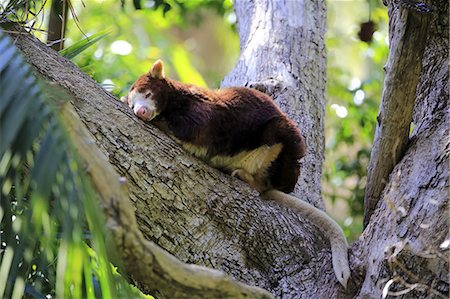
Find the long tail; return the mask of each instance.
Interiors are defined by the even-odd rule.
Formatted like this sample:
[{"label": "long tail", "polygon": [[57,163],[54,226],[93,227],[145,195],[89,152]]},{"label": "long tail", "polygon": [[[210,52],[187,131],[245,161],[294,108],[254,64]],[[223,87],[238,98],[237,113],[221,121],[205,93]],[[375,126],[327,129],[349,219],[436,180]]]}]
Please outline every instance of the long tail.
[{"label": "long tail", "polygon": [[322,229],[326,236],[330,241],[332,253],[333,267],[336,276],[339,282],[346,288],[350,273],[348,257],[348,243],[340,226],[328,215],[323,211],[318,209],[306,202],[278,190],[270,190],[261,195],[263,198],[269,200],[274,200],[288,207],[293,209],[313,223],[319,228]]}]

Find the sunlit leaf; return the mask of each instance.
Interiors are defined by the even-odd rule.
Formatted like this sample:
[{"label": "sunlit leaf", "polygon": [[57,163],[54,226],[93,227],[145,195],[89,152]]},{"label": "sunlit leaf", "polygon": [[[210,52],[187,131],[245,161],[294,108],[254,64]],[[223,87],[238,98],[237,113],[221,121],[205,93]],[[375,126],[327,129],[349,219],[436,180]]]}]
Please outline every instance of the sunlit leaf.
[{"label": "sunlit leaf", "polygon": [[[10,39],[0,31],[0,47],[9,50],[0,51],[0,59],[2,66],[0,73],[0,80],[2,103],[8,104],[1,106],[0,125],[2,140],[0,147],[0,163],[1,211],[0,237],[2,241],[0,253],[0,298],[19,298],[24,297],[44,298],[48,296],[62,298],[93,298],[92,284],[86,283],[86,277],[100,277],[99,292],[106,298],[117,298],[119,290],[124,297],[141,297],[140,293],[130,287],[128,283],[122,279],[113,279],[113,273],[105,246],[102,217],[98,217],[100,212],[96,202],[96,196],[78,164],[76,155],[55,110],[49,103],[47,97],[50,93],[59,98],[68,96],[45,84],[46,96],[42,92],[41,87],[32,74],[30,68],[22,58]],[[89,244],[96,250],[97,266],[93,268],[88,248],[85,242],[85,229],[89,229]],[[61,105],[68,101],[60,100]],[[88,291],[85,286],[91,287]]]},{"label": "sunlit leaf", "polygon": [[105,37],[109,34],[109,31],[103,31],[98,33],[97,33],[83,39],[64,49],[60,51],[59,50],[59,54],[68,59],[72,59],[84,51],[88,48],[96,43]]}]

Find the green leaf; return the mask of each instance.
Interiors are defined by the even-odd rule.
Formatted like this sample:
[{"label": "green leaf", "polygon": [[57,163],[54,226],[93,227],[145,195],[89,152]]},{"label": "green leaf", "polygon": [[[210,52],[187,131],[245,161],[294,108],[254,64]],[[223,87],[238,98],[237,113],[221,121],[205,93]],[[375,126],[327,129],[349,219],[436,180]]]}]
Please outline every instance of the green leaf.
[{"label": "green leaf", "polygon": [[199,72],[195,68],[191,63],[189,58],[188,53],[183,47],[179,46],[174,46],[171,52],[173,59],[173,64],[178,76],[182,82],[186,82],[200,86],[207,87],[207,85],[205,81]]},{"label": "green leaf", "polygon": [[82,52],[102,39],[108,35],[110,33],[107,31],[103,31],[98,33],[97,33],[83,39],[64,49],[60,51],[59,52],[60,55],[67,58],[68,59],[72,59]]},{"label": "green leaf", "polygon": [[[45,298],[49,295],[53,298],[94,298],[98,294],[105,298],[140,297],[140,293],[134,291],[124,279],[115,280],[106,247],[103,228],[104,224],[97,204],[96,195],[77,160],[75,152],[55,109],[48,103],[51,97],[58,107],[63,107],[70,96],[65,92],[44,84],[40,85],[32,74],[30,66],[26,63],[10,39],[0,31],[0,166],[0,188],[1,192],[0,211],[0,239],[5,250],[0,250],[0,298],[30,297]],[[86,244],[85,235],[86,229],[91,237],[88,242],[96,252],[96,261],[90,258],[89,248]],[[97,294],[91,279],[98,278]]]},{"label": "green leaf", "polygon": [[[0,73],[0,77],[7,79],[0,81],[0,99],[2,99],[0,102],[0,117],[2,117],[6,108],[12,106],[11,102],[18,97],[28,89],[22,87],[25,85],[33,84],[34,80],[31,76],[26,76],[29,69],[23,67],[23,60],[17,55],[11,59],[8,64]],[[28,101],[25,98],[24,101]],[[3,54],[2,59],[3,61]]]},{"label": "green leaf", "polygon": [[8,64],[9,66],[9,61],[11,60],[15,53],[15,49],[13,45],[9,44],[7,40],[5,39],[0,41],[0,53],[2,53],[2,60],[0,60],[0,73]]}]

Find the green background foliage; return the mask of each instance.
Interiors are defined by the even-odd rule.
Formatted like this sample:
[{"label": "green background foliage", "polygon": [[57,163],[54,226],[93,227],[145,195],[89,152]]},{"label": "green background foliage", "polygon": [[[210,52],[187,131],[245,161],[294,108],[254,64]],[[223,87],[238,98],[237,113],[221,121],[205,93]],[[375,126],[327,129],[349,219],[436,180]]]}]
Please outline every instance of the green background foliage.
[{"label": "green background foliage", "polygon": [[2,139],[0,146],[0,182],[1,190],[0,220],[0,298],[19,298],[26,297],[43,298],[47,296],[61,298],[90,298],[101,297],[110,298],[127,296],[140,297],[140,293],[114,271],[106,250],[101,211],[97,205],[99,201],[86,178],[63,126],[58,117],[57,109],[63,107],[68,97],[60,91],[43,83],[39,84],[9,37],[0,31],[0,135]]},{"label": "green background foliage", "polygon": [[[384,72],[383,67],[386,61],[388,52],[388,23],[387,9],[374,1],[328,1],[328,31],[326,37],[327,57],[327,105],[325,123],[326,152],[323,173],[323,193],[328,205],[328,209],[342,224],[345,232],[350,241],[355,240],[362,230],[363,204],[367,170],[376,124],[376,118],[384,80]],[[375,23],[375,31],[372,38],[372,42],[368,43],[361,41],[358,36],[362,24],[370,20]]]},{"label": "green background foliage", "polygon": [[[84,9],[79,3],[77,8],[78,24],[87,36],[100,32],[106,31],[111,32],[106,37],[74,59],[75,63],[99,82],[109,84],[109,89],[116,95],[123,95],[138,76],[148,71],[156,59],[163,59],[166,69],[166,73],[173,78],[202,86],[219,87],[222,76],[231,69],[239,53],[239,42],[234,27],[232,7],[230,1],[167,1],[171,3],[171,10],[165,11],[163,5],[157,6],[152,3],[140,10],[136,10],[132,2],[128,1],[122,6],[116,1],[89,1]],[[68,23],[67,38],[67,46],[83,38],[83,33],[75,26],[73,17]],[[183,2],[183,6],[173,4]]]}]

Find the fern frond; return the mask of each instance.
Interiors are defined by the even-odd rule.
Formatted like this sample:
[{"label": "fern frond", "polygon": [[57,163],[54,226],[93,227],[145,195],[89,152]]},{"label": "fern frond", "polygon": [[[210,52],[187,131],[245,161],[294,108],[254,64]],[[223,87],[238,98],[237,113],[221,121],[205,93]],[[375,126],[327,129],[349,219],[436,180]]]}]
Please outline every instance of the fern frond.
[{"label": "fern frond", "polygon": [[[47,102],[30,69],[8,37],[0,32],[0,193],[1,197],[0,216],[0,298],[19,298],[25,295],[43,298],[47,295],[60,298],[71,297],[76,298],[93,297],[93,285],[99,285],[102,294],[115,297],[117,285],[114,281],[105,248],[100,212],[96,204],[96,196],[80,168],[67,136],[54,110]],[[98,266],[94,265],[85,239],[86,231],[90,237],[89,245],[96,250]]]}]

